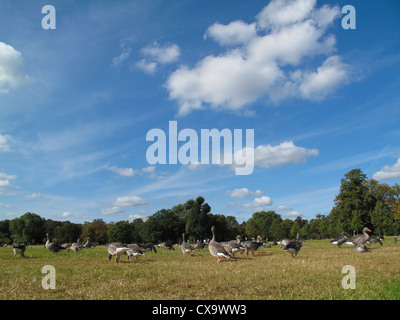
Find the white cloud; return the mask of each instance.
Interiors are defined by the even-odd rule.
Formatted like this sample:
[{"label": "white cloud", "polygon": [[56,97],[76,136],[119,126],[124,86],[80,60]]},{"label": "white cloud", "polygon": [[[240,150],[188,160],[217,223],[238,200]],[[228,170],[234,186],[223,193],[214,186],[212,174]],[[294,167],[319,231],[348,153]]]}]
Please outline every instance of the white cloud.
[{"label": "white cloud", "polygon": [[214,24],[208,28],[204,36],[205,40],[209,37],[216,41],[221,45],[238,45],[247,43],[251,39],[256,36],[256,23],[248,24],[240,20],[231,22],[227,25],[223,25],[219,23]]},{"label": "white cloud", "polygon": [[327,58],[321,67],[318,68],[316,72],[307,72],[303,74],[303,79],[299,85],[301,96],[307,99],[311,99],[318,100],[323,99],[327,95],[332,92],[338,87],[348,81],[347,77],[348,73],[348,66],[342,63],[340,56],[332,56]]},{"label": "white cloud", "polygon": [[148,46],[141,49],[141,53],[145,57],[137,62],[136,62],[135,66],[140,69],[147,73],[152,74],[156,71],[159,65],[163,65],[175,62],[177,61],[180,55],[180,48],[176,44],[172,44],[163,46],[161,46],[156,42],[152,43],[154,44]]},{"label": "white cloud", "polygon": [[316,156],[320,152],[316,149],[307,149],[303,147],[296,146],[292,141],[286,141],[276,146],[266,145],[259,145],[255,150],[254,155],[254,159],[255,165],[265,168],[287,164],[292,163],[292,164],[297,163],[305,162],[307,158],[313,155]]},{"label": "white cloud", "polygon": [[25,196],[25,198],[30,199],[46,199],[49,197],[40,193],[35,192],[29,195]]},{"label": "white cloud", "polygon": [[[8,135],[4,135],[0,134],[0,152],[9,152],[10,150],[9,141],[11,137]],[[1,70],[1,65],[0,68]]]},{"label": "white cloud", "polygon": [[307,18],[315,7],[316,0],[282,0],[276,1],[276,0],[270,2],[257,16],[257,21],[258,25],[262,28],[280,27],[286,25],[300,22]]},{"label": "white cloud", "polygon": [[293,211],[286,213],[285,216],[290,219],[291,218],[297,218],[298,216],[302,216],[302,214],[298,211]]},{"label": "white cloud", "polygon": [[0,42],[0,93],[8,93],[10,90],[15,89],[29,81],[29,76],[25,75],[22,70],[23,66],[22,54],[11,46],[3,42]]},{"label": "white cloud", "polygon": [[380,181],[398,179],[400,178],[400,157],[393,166],[387,166],[389,165],[384,166],[381,170],[377,172],[373,175],[373,179],[379,180]]},{"label": "white cloud", "polygon": [[144,206],[149,204],[145,201],[145,200],[140,197],[136,196],[127,196],[123,197],[118,197],[114,203],[115,207],[123,207],[140,206]]},{"label": "white cloud", "polygon": [[112,66],[115,67],[119,65],[125,60],[129,58],[131,51],[131,49],[129,48],[124,48],[123,46],[121,54],[118,56],[113,58],[112,61]]},{"label": "white cloud", "polygon": [[255,195],[261,195],[264,193],[260,190],[257,190],[254,192],[251,191],[246,188],[243,188],[239,189],[235,189],[232,191],[227,191],[227,193],[230,197],[235,198],[244,198]]},{"label": "white cloud", "polygon": [[112,166],[110,167],[106,165],[105,168],[106,169],[115,173],[119,175],[129,177],[133,177],[138,171],[131,168],[120,168],[116,166]]},{"label": "white cloud", "polygon": [[272,200],[270,197],[266,196],[263,196],[259,198],[255,198],[252,203],[247,203],[242,206],[245,208],[255,208],[258,210],[262,209],[262,207],[269,206],[273,205],[272,204]]},{"label": "white cloud", "polygon": [[146,206],[150,204],[139,196],[125,196],[123,197],[119,197],[113,202],[113,206],[110,208],[102,208],[101,211],[103,215],[116,214],[123,213],[126,211],[122,208],[131,207]]},{"label": "white cloud", "polygon": [[[181,66],[171,74],[166,83],[170,98],[179,102],[178,114],[182,116],[196,110],[208,107],[215,109],[226,109],[238,111],[261,98],[277,102],[290,96],[313,100],[321,100],[334,91],[349,79],[349,68],[341,61],[339,56],[330,56],[336,49],[336,37],[327,33],[327,27],[340,16],[339,8],[325,5],[321,8],[315,8],[316,0],[302,0],[290,1],[272,0],[256,18],[256,22],[249,24],[239,20],[225,25],[216,22],[206,30],[205,37],[215,40],[222,46],[229,45],[234,47],[218,55],[206,56],[193,67]],[[315,66],[312,58],[321,55],[326,56],[325,62],[320,66]]]},{"label": "white cloud", "polygon": [[0,190],[4,191],[7,190],[11,189],[12,188],[16,188],[10,182],[10,180],[13,180],[18,176],[14,175],[9,175],[5,173],[0,173]]}]

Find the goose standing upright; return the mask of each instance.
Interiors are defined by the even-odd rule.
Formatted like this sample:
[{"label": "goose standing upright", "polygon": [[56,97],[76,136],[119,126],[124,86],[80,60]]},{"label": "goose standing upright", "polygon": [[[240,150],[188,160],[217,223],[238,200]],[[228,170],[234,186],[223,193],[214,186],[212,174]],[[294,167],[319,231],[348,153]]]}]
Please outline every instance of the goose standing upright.
[{"label": "goose standing upright", "polygon": [[224,258],[228,259],[232,258],[230,256],[222,244],[215,241],[215,226],[212,226],[211,230],[213,235],[212,239],[210,242],[208,247],[211,254],[212,255],[218,258],[218,262],[222,262],[221,261],[220,257],[226,257]]},{"label": "goose standing upright", "polygon": [[345,242],[344,244],[357,246],[358,245],[362,246],[363,245],[370,239],[370,235],[366,232],[372,232],[368,227],[364,227],[363,230],[363,234],[356,235],[351,238],[350,240]]},{"label": "goose standing upright", "polygon": [[293,240],[289,242],[283,250],[284,251],[290,252],[293,258],[297,258],[298,253],[300,250],[302,246],[302,242],[300,240],[300,235],[298,232],[297,235],[296,240]]},{"label": "goose standing upright", "polygon": [[189,243],[185,242],[185,233],[183,233],[182,236],[183,241],[180,247],[183,253],[183,254],[192,252],[193,250],[194,252],[194,249]]},{"label": "goose standing upright", "polygon": [[[237,235],[236,240],[232,240],[227,242],[226,245],[230,247],[232,253],[232,257],[234,257],[235,252],[241,250],[241,251],[245,250],[245,246],[244,248],[241,243],[242,237],[239,235]],[[229,250],[228,252],[230,253]]]},{"label": "goose standing upright", "polygon": [[45,246],[52,254],[57,253],[66,249],[67,248],[62,247],[61,245],[56,243],[50,242],[49,234],[46,234],[47,240]]}]

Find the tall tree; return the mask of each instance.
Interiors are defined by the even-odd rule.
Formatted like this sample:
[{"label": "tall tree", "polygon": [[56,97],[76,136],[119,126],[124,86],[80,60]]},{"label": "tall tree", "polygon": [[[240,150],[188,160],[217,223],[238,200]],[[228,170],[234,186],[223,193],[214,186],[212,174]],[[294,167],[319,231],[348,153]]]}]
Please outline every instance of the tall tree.
[{"label": "tall tree", "polygon": [[209,238],[209,231],[211,227],[210,224],[210,219],[209,215],[211,208],[205,201],[203,197],[199,196],[195,201],[189,212],[188,212],[185,229],[189,239],[205,239]]},{"label": "tall tree", "polygon": [[364,183],[367,179],[366,175],[359,169],[354,169],[346,173],[341,182],[340,191],[334,201],[335,205],[330,214],[331,228],[332,233],[338,234],[342,231],[352,233],[352,230],[361,231],[365,226],[372,227],[371,222],[370,213],[375,204],[375,199],[370,193],[366,184]]}]

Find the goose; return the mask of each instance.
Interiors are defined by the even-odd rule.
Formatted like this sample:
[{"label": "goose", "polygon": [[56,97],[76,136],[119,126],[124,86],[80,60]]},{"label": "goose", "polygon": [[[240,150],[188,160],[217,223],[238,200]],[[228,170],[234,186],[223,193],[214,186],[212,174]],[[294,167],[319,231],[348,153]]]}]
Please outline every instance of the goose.
[{"label": "goose", "polygon": [[155,253],[157,253],[157,251],[154,244],[151,242],[147,242],[149,243],[141,244],[140,247],[144,250],[152,252],[150,251],[154,250]]},{"label": "goose", "polygon": [[69,252],[71,250],[75,251],[75,253],[83,249],[85,247],[81,244],[77,243],[73,243],[67,248],[67,252]]},{"label": "goose", "polygon": [[55,244],[57,243],[50,242],[49,234],[46,234],[47,240],[45,246],[52,254],[57,253],[66,249],[59,244]]},{"label": "goose", "polygon": [[185,233],[183,233],[182,236],[183,241],[180,247],[181,247],[181,249],[183,253],[183,254],[188,253],[194,251],[194,248],[189,244],[185,242]]},{"label": "goose", "polygon": [[293,258],[297,258],[298,253],[300,250],[302,246],[302,241],[300,241],[300,235],[298,232],[297,235],[296,240],[293,240],[288,243],[287,244],[283,250],[283,251],[290,252]]},{"label": "goose", "polygon": [[338,248],[349,239],[347,238],[346,234],[345,236],[346,232],[342,231],[341,235],[338,237],[334,239],[329,243],[332,245],[336,245],[336,248]]},{"label": "goose", "polygon": [[197,242],[194,246],[193,248],[196,249],[203,249],[207,247],[207,243],[203,242]]},{"label": "goose", "polygon": [[143,251],[140,248],[137,244],[129,244],[126,246],[129,250],[126,251],[126,252],[128,256],[129,261],[131,261],[131,257],[134,256],[135,256],[137,259],[139,255],[144,255]]},{"label": "goose", "polygon": [[239,234],[236,238],[236,240],[232,240],[225,243],[226,244],[225,248],[228,248],[228,253],[232,254],[232,257],[234,257],[235,252],[240,250],[242,253],[244,249],[245,251],[245,247],[241,245],[242,238]]},{"label": "goose", "polygon": [[356,246],[355,244],[354,251],[357,253],[364,253],[369,251],[367,247],[363,244],[357,244]]},{"label": "goose", "polygon": [[129,250],[131,250],[127,247],[117,247],[111,244],[109,245],[108,246],[108,257],[109,261],[111,261],[112,256],[116,255],[115,256],[116,263],[119,263],[120,257],[121,255],[125,253]]},{"label": "goose", "polygon": [[380,243],[381,247],[383,244],[380,237],[378,238],[374,236],[372,236],[366,243],[370,245],[374,245],[378,243]]},{"label": "goose", "polygon": [[163,242],[157,245],[160,247],[167,248],[167,249],[175,251],[175,250],[172,244],[167,242]]},{"label": "goose", "polygon": [[254,252],[265,245],[265,243],[264,242],[252,241],[243,241],[245,242],[241,242],[241,246],[245,249],[247,258],[248,256],[249,250],[252,254],[252,257],[256,257],[255,256]]},{"label": "goose", "polygon": [[344,243],[344,244],[351,245],[363,245],[369,240],[370,236],[367,232],[372,232],[368,227],[364,227],[363,229],[363,233],[361,236],[361,234],[353,236],[351,239],[345,242]]},{"label": "goose", "polygon": [[20,257],[24,257],[24,253],[26,249],[26,245],[22,243],[20,243],[14,242],[12,246],[13,248],[14,257],[16,257],[17,254],[20,254]]},{"label": "goose", "polygon": [[398,241],[400,241],[400,234],[398,237],[394,239],[394,244]]},{"label": "goose", "polygon": [[208,247],[211,254],[212,255],[217,257],[219,263],[221,261],[220,257],[226,257],[224,258],[229,259],[231,258],[229,254],[226,250],[224,246],[222,244],[215,241],[215,226],[212,226],[211,230],[213,235],[212,239],[210,242]]},{"label": "goose", "polygon": [[279,244],[280,244],[280,248],[285,248],[286,246],[291,240],[287,239],[282,240]]}]

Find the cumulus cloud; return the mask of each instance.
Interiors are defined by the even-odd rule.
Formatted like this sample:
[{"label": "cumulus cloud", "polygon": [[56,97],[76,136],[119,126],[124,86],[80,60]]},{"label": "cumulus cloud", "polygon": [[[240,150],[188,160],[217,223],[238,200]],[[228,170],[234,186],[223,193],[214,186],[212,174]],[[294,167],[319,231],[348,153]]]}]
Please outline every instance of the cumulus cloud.
[{"label": "cumulus cloud", "polygon": [[[284,165],[289,164],[304,163],[309,157],[316,156],[320,153],[318,149],[308,149],[303,147],[297,146],[291,141],[285,141],[277,145],[260,145],[255,148],[244,148],[235,152],[239,153],[246,154],[249,159],[254,158],[254,165],[262,168],[266,168]],[[232,170],[242,166],[235,163],[230,166]],[[240,157],[235,154],[232,159],[239,159]]]},{"label": "cumulus cloud", "polygon": [[266,206],[271,206],[272,204],[272,200],[270,197],[266,196],[262,196],[262,197],[253,199],[253,202],[244,204],[243,207],[246,208],[255,208],[259,209]]},{"label": "cumulus cloud", "polygon": [[154,73],[160,65],[163,65],[175,62],[177,61],[180,55],[180,48],[176,44],[172,44],[163,46],[159,45],[156,41],[153,44],[148,46],[141,49],[141,54],[145,57],[136,63],[136,67],[150,74]]},{"label": "cumulus cloud", "polygon": [[26,83],[30,80],[30,76],[23,74],[23,63],[22,54],[11,46],[3,42],[0,42],[0,93],[7,93],[11,90],[15,89]]},{"label": "cumulus cloud", "polygon": [[393,166],[387,166],[389,165],[384,166],[381,170],[377,172],[373,175],[373,179],[380,181],[398,179],[400,178],[400,157]]},{"label": "cumulus cloud", "polygon": [[5,173],[0,173],[0,190],[4,191],[8,190],[12,188],[16,188],[10,182],[10,180],[12,180],[16,179],[17,176],[15,175],[9,175]]},{"label": "cumulus cloud", "polygon": [[[209,27],[203,38],[215,40],[220,46],[230,46],[218,55],[207,55],[193,67],[181,66],[168,77],[166,85],[170,98],[177,101],[179,105],[178,114],[182,116],[198,109],[210,108],[215,109],[226,109],[237,111],[260,99],[279,101],[288,97],[295,97],[311,100],[322,100],[343,84],[349,81],[350,71],[347,65],[343,63],[338,55],[332,55],[336,50],[336,37],[328,32],[328,28],[340,15],[340,8],[326,5],[317,9],[315,0],[272,0],[255,18],[255,22],[249,24],[240,20],[231,22],[226,25],[216,23]],[[326,57],[322,65],[314,60],[321,61],[320,56]]]},{"label": "cumulus cloud", "polygon": [[261,190],[257,190],[254,192],[253,192],[246,188],[242,188],[238,189],[234,189],[233,191],[227,191],[227,193],[230,197],[235,198],[244,198],[255,195],[263,195],[263,193]]}]

